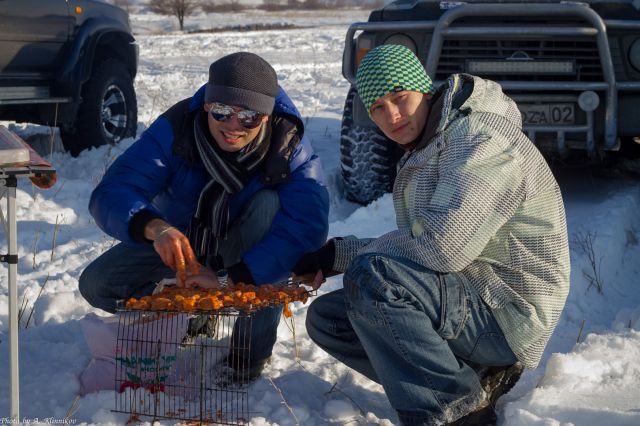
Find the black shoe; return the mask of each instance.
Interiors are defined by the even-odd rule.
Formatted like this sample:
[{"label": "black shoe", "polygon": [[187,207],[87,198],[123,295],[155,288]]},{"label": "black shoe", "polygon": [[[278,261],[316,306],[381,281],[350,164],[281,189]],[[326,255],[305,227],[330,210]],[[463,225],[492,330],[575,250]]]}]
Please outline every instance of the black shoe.
[{"label": "black shoe", "polygon": [[522,365],[519,362],[507,367],[489,367],[482,373],[481,384],[487,395],[485,399],[476,410],[450,424],[452,426],[491,426],[496,424],[497,420],[497,415],[495,411],[495,404],[500,397],[510,391],[519,379],[523,371]]},{"label": "black shoe", "polygon": [[225,357],[221,363],[223,370],[219,376],[218,385],[245,384],[250,383],[259,378],[266,364],[270,362],[270,357],[254,361],[234,354],[230,354]]},{"label": "black shoe", "polygon": [[495,406],[496,401],[503,395],[509,392],[518,381],[523,371],[522,365],[518,362],[508,367],[489,367],[481,379],[481,384],[487,395],[488,405]]},{"label": "black shoe", "polygon": [[185,338],[191,340],[195,339],[197,336],[202,335],[212,338],[216,337],[217,322],[217,318],[213,315],[205,315],[201,314],[189,318],[186,335]]}]

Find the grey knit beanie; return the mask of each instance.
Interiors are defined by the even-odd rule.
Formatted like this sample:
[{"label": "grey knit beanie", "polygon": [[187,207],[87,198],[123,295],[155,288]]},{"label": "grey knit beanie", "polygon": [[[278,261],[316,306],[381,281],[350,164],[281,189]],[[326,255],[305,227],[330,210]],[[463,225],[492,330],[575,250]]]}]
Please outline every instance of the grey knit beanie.
[{"label": "grey knit beanie", "polygon": [[276,73],[269,63],[255,54],[247,52],[238,52],[221,58],[211,64],[209,70],[209,79],[205,91],[205,102],[217,102],[229,105],[241,107],[270,115],[273,111],[276,96],[279,90]]}]

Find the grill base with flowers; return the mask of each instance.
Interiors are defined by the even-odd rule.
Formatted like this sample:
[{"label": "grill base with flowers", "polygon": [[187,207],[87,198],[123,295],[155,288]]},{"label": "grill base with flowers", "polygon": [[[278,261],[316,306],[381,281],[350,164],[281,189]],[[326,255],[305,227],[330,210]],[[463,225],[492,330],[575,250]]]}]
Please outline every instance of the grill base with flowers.
[{"label": "grill base with flowers", "polygon": [[305,287],[293,284],[285,287],[238,285],[216,290],[188,289],[169,287],[154,295],[137,300],[131,299],[122,304],[118,314],[119,318],[117,342],[115,387],[116,391],[115,412],[129,413],[133,422],[147,416],[155,420],[169,419],[208,424],[246,425],[254,414],[249,408],[248,381],[249,362],[252,314],[261,309],[284,307],[284,316],[291,316],[288,304],[295,301],[306,302],[309,292]]}]

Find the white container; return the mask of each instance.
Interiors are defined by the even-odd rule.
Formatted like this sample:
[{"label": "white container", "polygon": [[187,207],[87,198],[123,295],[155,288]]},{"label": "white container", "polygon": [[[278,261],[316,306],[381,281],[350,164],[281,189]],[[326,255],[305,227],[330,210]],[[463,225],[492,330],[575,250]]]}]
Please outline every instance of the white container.
[{"label": "white container", "polygon": [[30,158],[28,146],[21,138],[10,131],[5,126],[0,126],[0,167],[19,164],[28,162]]}]

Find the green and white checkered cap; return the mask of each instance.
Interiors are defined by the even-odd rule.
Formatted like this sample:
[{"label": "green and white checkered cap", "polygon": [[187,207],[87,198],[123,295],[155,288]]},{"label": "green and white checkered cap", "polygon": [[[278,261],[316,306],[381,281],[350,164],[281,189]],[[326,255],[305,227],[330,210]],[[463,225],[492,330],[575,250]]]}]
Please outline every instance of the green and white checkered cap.
[{"label": "green and white checkered cap", "polygon": [[390,93],[406,90],[424,93],[434,93],[433,82],[416,56],[410,49],[404,46],[388,44],[379,46],[371,50],[363,59],[356,73],[356,89],[368,112],[376,100]]}]

